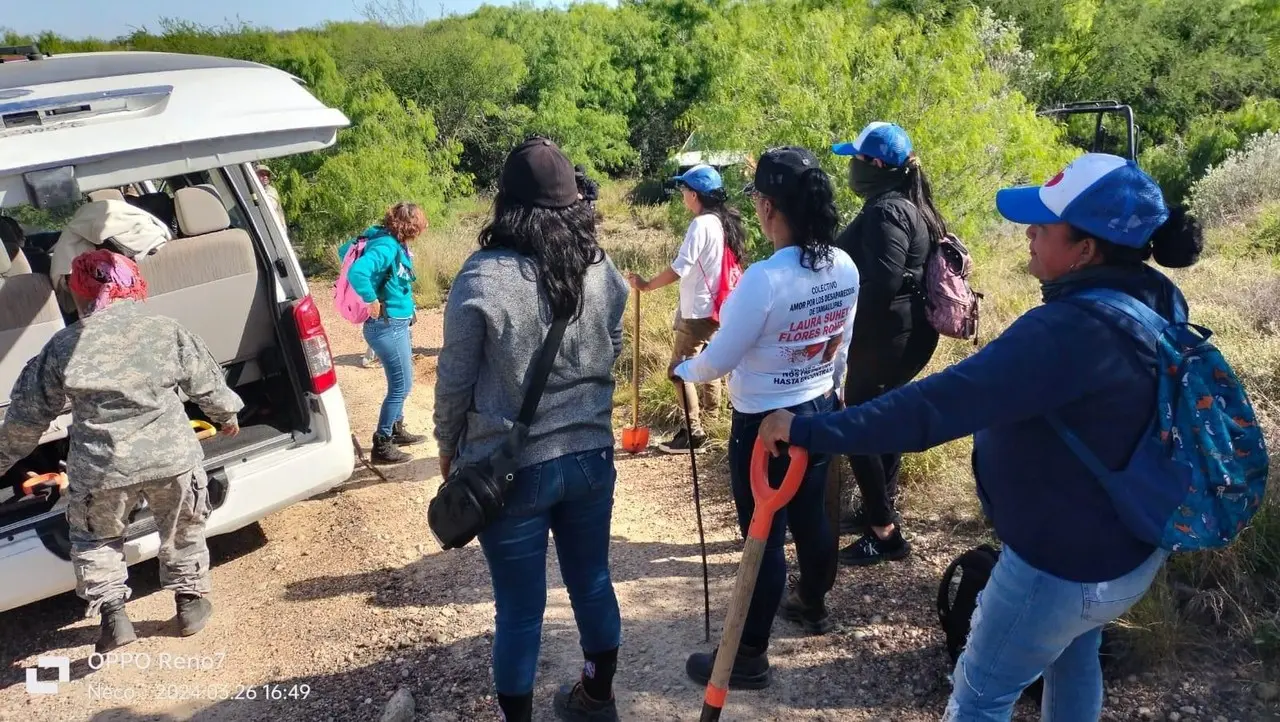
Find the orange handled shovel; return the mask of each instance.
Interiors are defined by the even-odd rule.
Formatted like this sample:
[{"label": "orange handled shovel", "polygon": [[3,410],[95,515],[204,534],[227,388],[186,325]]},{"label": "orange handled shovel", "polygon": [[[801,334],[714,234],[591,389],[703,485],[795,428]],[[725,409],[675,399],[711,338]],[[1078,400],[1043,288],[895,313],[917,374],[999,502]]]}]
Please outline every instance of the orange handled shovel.
[{"label": "orange handled shovel", "polygon": [[769,486],[768,473],[769,453],[757,437],[751,459],[751,488],[755,507],[749,526],[733,594],[709,683],[705,693],[700,722],[715,722],[719,720],[727,696],[730,677],[755,586],[774,515],[791,501],[803,480],[808,465],[808,451],[795,446],[789,447],[790,462],[783,481],[778,490]]},{"label": "orange handled shovel", "polygon": [[647,449],[649,442],[649,428],[638,424],[639,384],[640,302],[640,292],[637,288],[635,295],[634,330],[632,341],[633,349],[633,425],[624,428],[622,434],[622,446],[625,451],[632,454],[639,453]]}]

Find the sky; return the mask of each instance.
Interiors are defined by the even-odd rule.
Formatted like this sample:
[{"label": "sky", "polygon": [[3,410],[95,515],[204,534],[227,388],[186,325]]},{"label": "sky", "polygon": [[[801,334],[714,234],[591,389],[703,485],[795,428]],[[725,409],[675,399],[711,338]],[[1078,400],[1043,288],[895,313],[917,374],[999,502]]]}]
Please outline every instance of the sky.
[{"label": "sky", "polygon": [[[204,25],[219,25],[242,22],[283,30],[317,25],[327,21],[364,20],[362,10],[370,0],[216,0],[200,2],[180,2],[172,0],[0,0],[0,27],[28,35],[48,30],[73,38],[93,37],[112,39],[144,27],[157,31],[159,19],[167,17]],[[442,14],[467,13],[486,3],[481,0],[416,0],[416,6],[426,18],[437,18]],[[487,0],[490,5],[512,4],[507,0]],[[563,4],[539,0],[535,5]]]}]

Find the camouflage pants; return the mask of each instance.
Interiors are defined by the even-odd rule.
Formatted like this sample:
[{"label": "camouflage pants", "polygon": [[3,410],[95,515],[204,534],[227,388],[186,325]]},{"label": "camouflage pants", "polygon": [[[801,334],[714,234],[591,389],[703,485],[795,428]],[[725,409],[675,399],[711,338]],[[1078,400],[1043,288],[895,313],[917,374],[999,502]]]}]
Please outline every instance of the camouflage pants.
[{"label": "camouflage pants", "polygon": [[162,586],[177,593],[205,596],[210,592],[209,555],[205,540],[205,523],[209,514],[207,478],[202,468],[179,476],[141,483],[120,488],[77,491],[73,489],[70,495],[67,517],[70,528],[71,558],[77,582],[77,594],[88,603],[87,616],[96,616],[104,602],[129,599],[131,592],[127,584],[127,566],[123,552],[124,536],[129,514],[144,499],[156,522],[160,538],[159,559]]}]

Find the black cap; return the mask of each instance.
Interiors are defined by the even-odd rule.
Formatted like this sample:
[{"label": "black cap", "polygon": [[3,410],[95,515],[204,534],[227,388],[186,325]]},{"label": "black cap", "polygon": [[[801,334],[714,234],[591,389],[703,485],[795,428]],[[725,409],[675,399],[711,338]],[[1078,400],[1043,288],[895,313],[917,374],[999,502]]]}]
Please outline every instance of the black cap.
[{"label": "black cap", "polygon": [[768,150],[760,157],[755,170],[754,181],[744,189],[748,194],[757,192],[770,197],[785,197],[795,194],[800,189],[802,178],[807,171],[821,168],[818,160],[807,148],[792,146],[785,146]]},{"label": "black cap", "polygon": [[579,200],[574,168],[570,161],[550,139],[535,137],[524,142],[508,155],[500,179],[500,190],[519,203],[547,208],[565,208]]}]

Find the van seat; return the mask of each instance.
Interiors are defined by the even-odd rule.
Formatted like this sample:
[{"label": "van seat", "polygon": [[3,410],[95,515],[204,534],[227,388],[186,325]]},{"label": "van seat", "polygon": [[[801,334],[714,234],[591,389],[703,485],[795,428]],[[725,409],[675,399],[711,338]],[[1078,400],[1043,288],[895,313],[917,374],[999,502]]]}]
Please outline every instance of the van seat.
[{"label": "van seat", "polygon": [[109,188],[88,192],[87,197],[90,202],[109,200],[125,201],[124,195],[120,190],[113,188]]},{"label": "van seat", "polygon": [[33,269],[23,249],[16,245],[6,242],[2,246],[6,258],[0,261],[0,266],[8,266],[4,269],[0,269],[0,279],[32,273]]},{"label": "van seat", "polygon": [[0,279],[0,405],[8,405],[12,388],[26,363],[40,352],[46,344],[65,324],[54,296],[53,286],[49,278],[41,274],[27,273]]},{"label": "van seat", "polygon": [[211,189],[192,187],[179,190],[175,196],[175,214],[183,236],[167,243],[151,255],[139,260],[139,266],[149,286],[148,312],[173,318],[201,337],[219,363],[226,365],[246,362],[238,372],[241,383],[259,379],[262,373],[256,362],[263,352],[276,346],[272,306],[265,278],[261,274],[251,237],[243,230],[229,228],[230,222],[226,209]]}]

